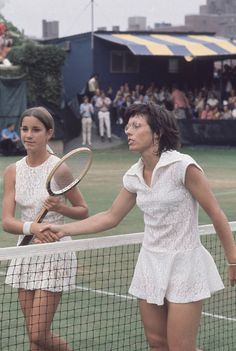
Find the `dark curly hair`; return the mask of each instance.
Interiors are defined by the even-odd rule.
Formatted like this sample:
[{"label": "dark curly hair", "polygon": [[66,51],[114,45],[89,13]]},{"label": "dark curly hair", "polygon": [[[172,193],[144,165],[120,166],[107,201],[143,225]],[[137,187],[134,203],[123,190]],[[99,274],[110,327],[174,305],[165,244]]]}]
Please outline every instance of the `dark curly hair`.
[{"label": "dark curly hair", "polygon": [[180,135],[176,119],[173,113],[165,108],[159,105],[152,103],[143,103],[139,104],[133,104],[128,107],[125,112],[125,120],[128,121],[132,117],[139,115],[140,116],[144,116],[153,133],[156,133],[159,138],[159,147],[158,151],[159,155],[164,151],[171,150],[177,150],[180,146]]}]

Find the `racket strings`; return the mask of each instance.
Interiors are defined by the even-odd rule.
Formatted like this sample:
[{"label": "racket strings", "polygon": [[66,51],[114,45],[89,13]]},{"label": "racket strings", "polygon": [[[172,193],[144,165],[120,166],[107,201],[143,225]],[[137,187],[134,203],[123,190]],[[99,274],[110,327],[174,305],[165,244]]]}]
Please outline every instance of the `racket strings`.
[{"label": "racket strings", "polygon": [[[78,184],[86,174],[90,167],[92,162],[92,151],[87,148],[79,148],[74,150],[73,150],[67,154],[57,163],[48,176],[46,186],[49,195],[54,196],[58,196],[64,194],[70,190]],[[18,246],[27,245],[34,239],[34,235],[26,235],[22,240]],[[47,213],[47,209],[43,207],[37,218],[34,220],[38,223],[42,222]]]},{"label": "racket strings", "polygon": [[71,154],[67,157],[64,157],[58,166],[54,170],[48,182],[47,186],[50,194],[54,195],[58,195],[62,194],[66,192],[72,188],[78,183],[79,183],[84,176],[87,172],[90,166],[91,162],[91,151],[83,151],[79,150]]}]

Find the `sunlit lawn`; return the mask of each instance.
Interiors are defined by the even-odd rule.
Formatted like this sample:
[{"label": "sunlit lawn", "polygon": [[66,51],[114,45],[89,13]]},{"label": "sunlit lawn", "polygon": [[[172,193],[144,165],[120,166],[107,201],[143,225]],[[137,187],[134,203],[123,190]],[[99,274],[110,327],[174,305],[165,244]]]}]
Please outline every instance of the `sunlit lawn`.
[{"label": "sunlit lawn", "polygon": [[[137,154],[129,152],[125,144],[121,147],[103,150],[94,150],[94,158],[92,166],[87,175],[81,183],[80,188],[89,205],[91,215],[99,211],[103,211],[109,207],[122,185],[122,177],[125,172],[138,158]],[[203,168],[209,179],[211,186],[228,218],[232,221],[236,219],[236,212],[235,214],[236,205],[236,148],[220,147],[184,147],[181,151],[189,154],[195,158]],[[143,231],[143,220],[142,215],[136,207],[123,221],[118,227],[106,232],[105,235],[126,233]],[[1,157],[0,168],[0,197],[2,197],[2,178],[5,167],[11,163],[16,161],[19,157]],[[16,239],[14,235],[4,233],[0,228],[1,238],[1,247],[15,245]],[[208,217],[200,209],[200,224],[209,223]]]}]

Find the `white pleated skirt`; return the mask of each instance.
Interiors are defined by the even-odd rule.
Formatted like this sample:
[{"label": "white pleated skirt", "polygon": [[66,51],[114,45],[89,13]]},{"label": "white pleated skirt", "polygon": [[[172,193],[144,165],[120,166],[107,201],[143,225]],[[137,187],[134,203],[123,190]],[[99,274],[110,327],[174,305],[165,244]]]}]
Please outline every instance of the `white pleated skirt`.
[{"label": "white pleated skirt", "polygon": [[35,290],[39,289],[54,292],[58,292],[67,291],[75,288],[77,268],[77,260],[75,252],[65,252],[67,253],[53,254],[48,254],[43,256],[39,256],[20,258],[12,259],[8,268],[5,283],[15,288],[22,288],[28,290]]},{"label": "white pleated skirt", "polygon": [[174,303],[187,303],[202,300],[208,298],[214,293],[225,288],[215,263],[209,252],[201,245],[198,247],[187,251],[167,252],[169,251],[154,252],[150,251],[143,247],[141,249],[137,262],[129,291],[130,294],[145,300],[149,303],[160,305],[164,305],[164,299]]}]

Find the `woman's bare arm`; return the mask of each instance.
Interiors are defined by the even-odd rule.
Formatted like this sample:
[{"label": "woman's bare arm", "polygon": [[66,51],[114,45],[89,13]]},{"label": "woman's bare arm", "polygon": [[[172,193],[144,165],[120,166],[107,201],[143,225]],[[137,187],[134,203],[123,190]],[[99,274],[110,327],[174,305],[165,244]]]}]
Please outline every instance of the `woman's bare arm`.
[{"label": "woman's bare arm", "polygon": [[48,228],[57,234],[59,238],[68,235],[89,234],[96,233],[110,229],[118,225],[120,222],[128,213],[134,206],[136,202],[136,194],[131,193],[124,188],[122,188],[120,192],[114,201],[111,207],[107,211],[101,212],[84,220],[76,222],[69,223],[62,225],[46,225],[44,229]]}]

